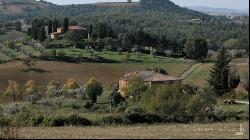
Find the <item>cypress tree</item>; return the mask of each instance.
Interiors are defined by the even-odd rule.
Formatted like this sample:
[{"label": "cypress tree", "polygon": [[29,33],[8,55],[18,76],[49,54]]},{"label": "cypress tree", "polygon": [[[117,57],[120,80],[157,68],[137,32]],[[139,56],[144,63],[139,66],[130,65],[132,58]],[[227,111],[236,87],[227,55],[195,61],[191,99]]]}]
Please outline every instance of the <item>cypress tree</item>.
[{"label": "cypress tree", "polygon": [[56,18],[53,20],[53,32],[57,32],[58,24],[58,22]]},{"label": "cypress tree", "polygon": [[46,38],[46,34],[45,27],[43,26],[41,26],[39,30],[39,39],[38,37],[39,41],[44,41]]},{"label": "cypress tree", "polygon": [[30,26],[28,29],[28,35],[31,36],[32,36],[32,28]]},{"label": "cypress tree", "polygon": [[69,21],[68,23],[68,18],[64,18],[63,31],[64,33],[68,31]]},{"label": "cypress tree", "polygon": [[38,27],[36,26],[34,26],[32,30],[32,36],[34,39],[35,40],[39,39],[38,38]]},{"label": "cypress tree", "polygon": [[210,86],[214,87],[217,92],[220,95],[218,96],[222,96],[225,92],[229,90],[229,82],[230,64],[231,60],[232,60],[230,55],[225,47],[222,47],[219,51],[217,57],[217,59],[210,72],[210,76],[208,80],[207,80],[210,85]]},{"label": "cypress tree", "polygon": [[48,20],[48,34],[49,36],[51,32],[52,34],[52,21],[50,20]]}]

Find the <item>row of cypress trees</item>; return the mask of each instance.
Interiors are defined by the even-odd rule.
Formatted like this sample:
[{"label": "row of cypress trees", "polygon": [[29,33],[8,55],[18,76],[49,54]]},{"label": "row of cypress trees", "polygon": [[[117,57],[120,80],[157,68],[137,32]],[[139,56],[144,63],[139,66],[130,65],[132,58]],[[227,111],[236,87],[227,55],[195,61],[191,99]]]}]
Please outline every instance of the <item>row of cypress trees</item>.
[{"label": "row of cypress trees", "polygon": [[[59,27],[59,21],[55,18],[54,20],[53,18],[53,22],[50,18],[46,23],[42,20],[35,19],[33,20],[30,28],[28,28],[28,35],[32,37],[35,40],[44,41],[46,39],[46,35],[45,26],[48,26],[47,31],[48,35],[49,35],[53,32],[57,32],[57,28]],[[64,18],[63,27],[63,33],[67,32],[68,30],[69,23],[68,18]]]}]

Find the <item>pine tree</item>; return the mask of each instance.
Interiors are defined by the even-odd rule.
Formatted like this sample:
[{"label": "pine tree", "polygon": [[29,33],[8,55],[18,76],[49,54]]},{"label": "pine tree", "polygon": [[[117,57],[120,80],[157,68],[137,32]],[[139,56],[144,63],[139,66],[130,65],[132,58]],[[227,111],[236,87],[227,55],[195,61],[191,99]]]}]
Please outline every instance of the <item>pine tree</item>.
[{"label": "pine tree", "polygon": [[68,25],[69,27],[68,18],[64,18],[63,31],[64,33],[68,31]]},{"label": "pine tree", "polygon": [[230,55],[225,47],[223,47],[219,50],[218,54],[217,59],[215,62],[215,63],[210,72],[210,76],[208,80],[207,80],[210,85],[210,86],[214,87],[217,92],[220,95],[218,96],[222,96],[225,92],[229,90],[229,82],[230,64],[231,60],[232,60]]},{"label": "pine tree", "polygon": [[50,19],[48,22],[48,34],[49,36],[51,32],[52,34],[52,21]]}]

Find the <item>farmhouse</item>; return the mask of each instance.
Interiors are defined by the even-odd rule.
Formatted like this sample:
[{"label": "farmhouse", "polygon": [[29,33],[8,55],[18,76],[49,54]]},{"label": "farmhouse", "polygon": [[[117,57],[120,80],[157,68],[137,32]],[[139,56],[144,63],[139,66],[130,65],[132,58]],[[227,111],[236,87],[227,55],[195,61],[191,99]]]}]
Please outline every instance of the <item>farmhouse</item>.
[{"label": "farmhouse", "polygon": [[122,96],[125,96],[124,89],[125,88],[126,88],[130,81],[136,77],[137,77],[141,78],[144,82],[144,83],[150,87],[153,85],[160,84],[166,84],[170,85],[175,84],[181,84],[182,79],[175,77],[158,73],[159,72],[151,71],[136,71],[138,72],[129,73],[127,74],[123,77],[119,79],[119,91]]},{"label": "farmhouse", "polygon": [[[50,38],[53,39],[57,39],[62,36],[63,36],[63,28],[57,28],[57,32],[54,32],[50,34]],[[70,31],[84,31],[88,29],[77,26],[69,26],[68,29]]]}]

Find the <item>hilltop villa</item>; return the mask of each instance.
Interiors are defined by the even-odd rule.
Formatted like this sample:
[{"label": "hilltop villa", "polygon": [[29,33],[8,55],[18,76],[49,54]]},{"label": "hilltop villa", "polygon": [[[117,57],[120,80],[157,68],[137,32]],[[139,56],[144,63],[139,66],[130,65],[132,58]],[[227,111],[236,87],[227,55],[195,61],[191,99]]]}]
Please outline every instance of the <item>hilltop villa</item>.
[{"label": "hilltop villa", "polygon": [[129,82],[130,81],[134,78],[137,77],[141,78],[145,83],[147,85],[150,87],[153,85],[160,84],[169,84],[167,85],[176,84],[180,84],[182,83],[182,79],[175,77],[158,73],[159,72],[151,71],[138,71],[136,72],[135,72],[127,74],[123,77],[119,79],[119,91],[120,93],[123,97],[126,96],[124,92],[123,93],[124,88],[126,88]]},{"label": "hilltop villa", "polygon": [[[57,39],[61,36],[63,36],[63,31],[62,30],[64,29],[60,28],[57,28],[57,32],[54,32],[50,34],[50,38],[53,39]],[[69,26],[68,29],[70,31],[84,31],[88,29],[77,26]]]}]

